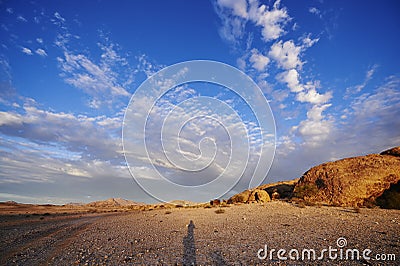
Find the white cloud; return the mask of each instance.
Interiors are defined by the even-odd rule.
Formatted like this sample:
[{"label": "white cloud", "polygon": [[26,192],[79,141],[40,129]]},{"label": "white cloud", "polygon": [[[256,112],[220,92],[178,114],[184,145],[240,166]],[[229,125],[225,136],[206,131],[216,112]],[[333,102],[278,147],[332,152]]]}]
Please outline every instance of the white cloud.
[{"label": "white cloud", "polygon": [[22,16],[23,15],[18,15],[17,20],[21,21],[22,22],[27,22],[27,19]]},{"label": "white cloud", "polygon": [[[365,93],[356,98],[351,104],[351,107],[353,111],[352,114],[358,118],[361,122],[361,120],[367,123],[368,118],[374,116],[377,124],[381,123],[385,123],[391,120],[394,116],[400,112],[400,79],[393,76],[388,78],[386,83],[377,89],[375,93]],[[393,124],[395,125],[399,126],[399,122]]]},{"label": "white cloud", "polygon": [[306,145],[317,146],[323,144],[323,141],[329,138],[330,134],[332,131],[334,125],[332,119],[326,119],[322,114],[327,108],[331,106],[331,104],[327,104],[323,105],[314,105],[307,113],[307,119],[303,121],[297,126],[293,127],[293,130],[297,131],[304,140]]},{"label": "white cloud", "polygon": [[220,29],[219,28],[219,33],[222,39],[226,40],[231,43],[236,44],[238,39],[241,39],[244,35],[246,22],[247,21],[237,17],[232,17],[224,15],[220,15],[222,21],[222,25]]},{"label": "white cloud", "polygon": [[320,16],[321,13],[320,10],[315,7],[310,7],[309,10],[310,13]]},{"label": "white cloud", "polygon": [[[273,98],[275,101],[282,102],[287,98],[289,94],[288,94],[287,90],[274,90],[272,93]],[[281,105],[282,109],[286,106],[284,105],[285,104]]]},{"label": "white cloud", "polygon": [[279,38],[284,32],[283,27],[290,18],[285,8],[280,8],[280,0],[275,1],[272,9],[270,9],[264,4],[260,5],[257,0],[250,1],[249,17],[256,25],[261,27],[261,31],[264,41],[267,42]]},{"label": "white cloud", "polygon": [[362,83],[351,87],[348,87],[346,90],[346,95],[344,96],[348,97],[349,95],[358,93],[362,91],[368,84],[371,79],[372,79],[375,72],[378,67],[378,65],[373,65],[373,66],[369,68],[366,72],[364,80]]},{"label": "white cloud", "polygon": [[281,82],[286,83],[289,88],[292,92],[301,92],[304,88],[302,84],[300,84],[299,79],[299,75],[297,70],[295,69],[291,69],[277,75],[277,79]]},{"label": "white cloud", "polygon": [[261,72],[265,70],[267,66],[270,61],[270,59],[262,54],[256,49],[252,49],[250,59],[249,57],[249,61],[252,63],[252,67]]},{"label": "white cloud", "polygon": [[125,58],[120,57],[112,46],[101,46],[102,53],[100,56],[100,63],[96,63],[83,54],[76,54],[65,48],[64,54],[64,58],[57,58],[60,68],[62,72],[62,76],[67,83],[83,91],[92,97],[89,101],[89,106],[96,108],[106,105],[110,107],[114,104],[113,101],[118,97],[128,97],[131,95],[126,89],[133,81],[134,71],[130,69],[129,65]]},{"label": "white cloud", "polygon": [[43,39],[41,38],[36,38],[36,41],[40,44],[44,43],[43,42]]},{"label": "white cloud", "polygon": [[[119,135],[120,127],[115,127],[118,118],[96,117],[78,116],[68,113],[59,113],[42,110],[30,105],[27,100],[19,114],[17,111],[0,112],[0,132],[14,137],[19,137],[35,143],[57,143],[71,152],[80,153],[82,157],[87,157],[92,159],[109,160],[114,160],[122,150],[119,140]],[[118,117],[120,122],[123,117]]]},{"label": "white cloud", "polygon": [[28,48],[24,47],[22,47],[22,52],[25,54],[29,55],[33,55],[32,51]]},{"label": "white cloud", "polygon": [[217,0],[217,3],[219,6],[227,8],[232,9],[234,15],[244,18],[247,18],[247,1],[245,0]]},{"label": "white cloud", "polygon": [[150,77],[160,70],[165,67],[165,66],[157,64],[153,62],[149,59],[147,55],[143,54],[139,56],[137,56],[138,63],[136,67],[136,69],[137,71],[145,73],[145,74],[147,78]]},{"label": "white cloud", "polygon": [[297,100],[301,102],[306,102],[314,104],[323,104],[329,101],[332,97],[332,92],[330,91],[323,94],[318,93],[315,87],[313,87],[304,92],[304,91],[298,93],[296,97]]},{"label": "white cloud", "polygon": [[38,48],[40,49],[38,49],[35,51],[36,53],[37,54],[44,57],[48,55],[47,54],[45,50]]},{"label": "white cloud", "polygon": [[238,58],[236,62],[239,69],[243,71],[246,69],[246,60],[243,58]]},{"label": "white cloud", "polygon": [[60,21],[61,22],[65,22],[65,19],[57,12],[55,12],[54,15],[54,17]]},{"label": "white cloud", "polygon": [[[221,19],[223,24],[220,30],[221,37],[233,43],[237,43],[237,39],[241,39],[244,35],[244,28],[247,22],[250,21],[261,28],[261,33],[263,41],[268,42],[278,38],[284,34],[284,26],[290,19],[286,9],[284,8],[280,8],[280,0],[277,0],[271,8],[263,4],[260,5],[259,0],[249,0],[248,3],[244,0],[218,0],[217,5],[218,9],[217,12]],[[231,13],[223,12],[228,9]]]},{"label": "white cloud", "polygon": [[0,126],[7,125],[15,125],[15,124],[19,125],[22,123],[21,118],[21,117],[19,114],[10,112],[0,112]]},{"label": "white cloud", "polygon": [[311,39],[311,34],[308,34],[308,35],[302,38],[302,40],[304,48],[308,48],[312,46],[319,41],[319,38]]},{"label": "white cloud", "polygon": [[268,55],[272,58],[277,62],[279,66],[287,70],[290,69],[294,68],[301,67],[303,63],[301,62],[300,57],[300,53],[302,49],[302,47],[300,46],[296,46],[292,40],[290,40],[285,42],[279,41],[275,43],[271,46],[271,50],[269,51]]}]

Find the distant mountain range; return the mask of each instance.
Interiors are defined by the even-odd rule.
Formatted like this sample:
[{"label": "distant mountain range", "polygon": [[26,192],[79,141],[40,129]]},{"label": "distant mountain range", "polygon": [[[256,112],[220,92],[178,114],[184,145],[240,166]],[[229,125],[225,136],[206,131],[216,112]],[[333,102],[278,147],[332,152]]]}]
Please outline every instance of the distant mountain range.
[{"label": "distant mountain range", "polygon": [[90,202],[90,203],[84,205],[88,207],[100,207],[104,208],[109,207],[123,207],[135,205],[139,206],[141,205],[145,205],[144,203],[140,203],[133,201],[120,198],[109,198],[109,199],[101,201]]}]

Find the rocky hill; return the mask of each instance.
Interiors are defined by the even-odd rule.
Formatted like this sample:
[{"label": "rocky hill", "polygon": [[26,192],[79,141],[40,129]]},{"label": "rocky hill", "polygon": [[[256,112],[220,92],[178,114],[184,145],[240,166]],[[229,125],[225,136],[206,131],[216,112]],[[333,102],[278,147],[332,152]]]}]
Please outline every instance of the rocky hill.
[{"label": "rocky hill", "polygon": [[310,202],[332,205],[345,206],[360,206],[383,203],[382,195],[394,187],[399,184],[400,178],[400,146],[381,153],[343,159],[338,161],[326,163],[312,168],[304,174],[294,188],[294,196],[298,197]]},{"label": "rocky hill", "polygon": [[255,200],[250,196],[257,191],[263,190],[268,193],[269,198],[282,198],[314,204],[321,204],[337,206],[369,206],[378,205],[385,208],[395,208],[400,209],[400,147],[396,147],[381,153],[344,159],[326,163],[314,167],[307,171],[300,179],[279,183],[264,185],[258,187],[235,195],[228,200],[233,203],[238,202],[265,201],[265,200]]}]

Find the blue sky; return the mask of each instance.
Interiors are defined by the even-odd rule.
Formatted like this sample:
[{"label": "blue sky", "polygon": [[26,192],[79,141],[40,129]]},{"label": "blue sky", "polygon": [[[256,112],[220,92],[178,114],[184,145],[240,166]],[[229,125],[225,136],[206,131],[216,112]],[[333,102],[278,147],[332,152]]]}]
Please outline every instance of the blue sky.
[{"label": "blue sky", "polygon": [[[400,4],[396,1],[268,1],[245,0],[181,1],[0,1],[0,200],[13,200],[21,202],[60,203],[76,201],[84,202],[114,197],[150,202],[154,200],[141,190],[131,178],[122,152],[121,129],[125,110],[133,93],[144,80],[164,67],[184,61],[200,59],[219,61],[239,68],[256,82],[268,100],[276,121],[276,154],[270,171],[264,182],[296,178],[313,165],[343,157],[378,152],[400,144],[400,55],[398,48],[400,37]],[[215,86],[184,86],[176,90],[174,101],[205,94],[228,102],[232,95],[223,90],[218,97]],[[247,188],[244,183],[239,183],[230,193],[234,193]],[[249,116],[246,107],[235,107],[243,117]],[[176,196],[196,201],[196,196],[189,194]]]}]

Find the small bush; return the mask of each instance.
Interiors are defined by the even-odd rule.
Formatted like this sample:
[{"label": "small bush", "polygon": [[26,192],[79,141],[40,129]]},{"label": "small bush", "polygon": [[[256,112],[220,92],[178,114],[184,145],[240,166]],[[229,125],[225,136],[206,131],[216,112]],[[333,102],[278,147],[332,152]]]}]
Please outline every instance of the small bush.
[{"label": "small bush", "polygon": [[304,199],[306,197],[311,197],[317,194],[318,192],[318,187],[314,184],[303,184],[305,185],[298,186],[295,191],[294,194],[295,197]]},{"label": "small bush", "polygon": [[225,210],[220,208],[220,209],[215,210],[216,215],[217,214],[220,214],[225,213]]},{"label": "small bush", "polygon": [[169,211],[166,211],[165,214],[171,214],[173,212]]}]

